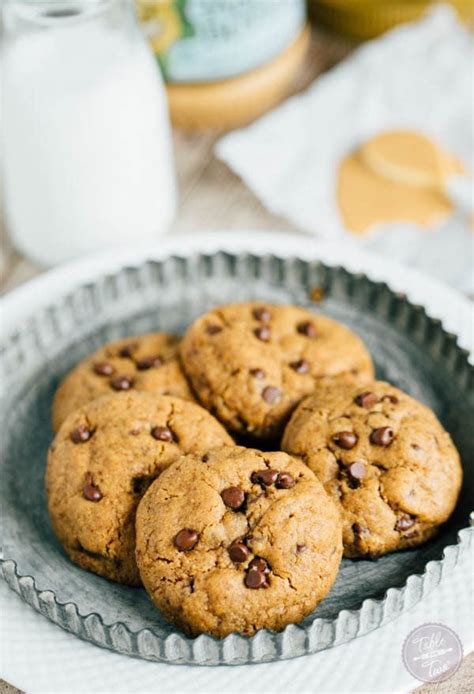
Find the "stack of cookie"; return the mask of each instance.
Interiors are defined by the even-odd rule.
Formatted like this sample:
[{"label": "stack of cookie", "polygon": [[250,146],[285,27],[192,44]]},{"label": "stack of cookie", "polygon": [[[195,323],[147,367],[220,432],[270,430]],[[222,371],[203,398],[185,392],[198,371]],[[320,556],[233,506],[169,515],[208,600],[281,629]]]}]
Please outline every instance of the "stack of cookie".
[{"label": "stack of cookie", "polygon": [[454,511],[462,476],[458,452],[432,411],[391,385],[375,380],[371,358],[361,339],[343,325],[299,307],[250,302],[217,307],[197,320],[180,340],[163,332],[109,343],[81,363],[61,383],[53,404],[53,424],[57,434],[50,448],[46,478],[49,511],[54,529],[69,557],[80,566],[116,582],[143,587],[166,618],[191,635],[206,632],[221,637],[235,631],[249,636],[262,628],[278,630],[307,616],[328,593],[335,579],[342,558],[375,557],[427,541]]}]

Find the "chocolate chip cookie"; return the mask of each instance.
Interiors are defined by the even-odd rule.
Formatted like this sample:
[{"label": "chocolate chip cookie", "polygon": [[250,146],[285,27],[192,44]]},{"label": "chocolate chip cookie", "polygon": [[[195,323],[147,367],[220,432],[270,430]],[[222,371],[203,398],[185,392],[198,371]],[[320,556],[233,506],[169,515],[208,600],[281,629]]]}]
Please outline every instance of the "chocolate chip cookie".
[{"label": "chocolate chip cookie", "polygon": [[190,400],[194,399],[181,367],[178,352],[179,338],[167,333],[159,332],[134,337],[124,338],[107,344],[79,363],[65,378],[60,385],[54,397],[52,416],[54,431],[58,430],[62,423],[70,413],[92,400],[103,395],[123,391],[135,390],[175,396]]},{"label": "chocolate chip cookie", "polygon": [[148,393],[131,391],[96,399],[69,415],[61,427],[50,449],[46,477],[48,509],[55,532],[70,558],[82,567],[115,581],[132,585],[140,585],[134,554],[135,542],[135,511],[139,501],[152,481],[166,468],[184,453],[204,454],[213,447],[234,443],[219,422],[197,404],[167,396],[156,396]]},{"label": "chocolate chip cookie", "polygon": [[313,392],[321,378],[349,375],[360,381],[373,379],[373,365],[369,354],[360,339],[345,326],[326,317],[295,306],[272,305],[264,302],[249,302],[218,307],[201,317],[188,329],[181,343],[181,354],[184,368],[201,402],[231,430],[260,439],[276,439],[280,434],[292,410],[302,398]]},{"label": "chocolate chip cookie", "polygon": [[171,466],[150,487],[139,505],[136,521],[137,539],[137,562],[144,585],[153,601],[168,620],[191,635],[207,632],[221,638],[233,632],[250,635],[262,628],[280,630],[290,623],[298,622],[313,610],[329,591],[337,573],[342,553],[341,524],[338,510],[311,471],[302,463],[281,452],[267,453],[240,447],[231,447],[200,456],[188,454]]},{"label": "chocolate chip cookie", "polygon": [[293,414],[283,437],[282,448],[292,454],[301,457],[320,480],[342,511],[344,551],[346,557],[376,557],[385,553],[421,544],[433,536],[454,510],[462,482],[462,471],[458,454],[449,436],[431,410],[388,383],[375,381],[360,387],[354,387],[347,383],[323,388],[302,402]]}]

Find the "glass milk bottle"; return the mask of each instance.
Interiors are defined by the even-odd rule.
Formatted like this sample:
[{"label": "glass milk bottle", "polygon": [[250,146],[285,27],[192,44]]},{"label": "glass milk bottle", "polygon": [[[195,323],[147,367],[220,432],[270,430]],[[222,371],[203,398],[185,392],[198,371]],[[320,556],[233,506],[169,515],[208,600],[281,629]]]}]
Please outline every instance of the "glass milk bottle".
[{"label": "glass milk bottle", "polygon": [[16,247],[33,261],[42,265],[53,265],[95,250],[154,240],[167,230],[175,212],[176,193],[167,105],[161,78],[156,62],[138,26],[132,4],[126,0],[75,0],[54,2],[7,0],[3,10],[2,71],[2,178],[7,229]]}]

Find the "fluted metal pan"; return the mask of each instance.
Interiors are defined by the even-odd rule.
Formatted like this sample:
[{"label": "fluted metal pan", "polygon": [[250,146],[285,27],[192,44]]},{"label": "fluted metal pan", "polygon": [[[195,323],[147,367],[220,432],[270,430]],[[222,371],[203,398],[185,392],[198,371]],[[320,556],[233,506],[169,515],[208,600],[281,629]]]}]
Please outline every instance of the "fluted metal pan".
[{"label": "fluted metal pan", "polygon": [[[393,293],[386,285],[320,262],[266,255],[223,252],[151,261],[100,278],[80,288],[25,321],[20,332],[6,337],[2,345],[2,451],[0,498],[4,521],[2,531],[2,570],[5,580],[25,601],[55,623],[83,639],[124,654],[159,661],[205,665],[255,663],[305,655],[349,641],[388,622],[421,600],[425,594],[445,579],[472,544],[473,529],[469,526],[470,502],[474,496],[472,441],[470,426],[474,412],[474,370],[453,334],[446,333],[440,321],[430,318],[422,307],[411,304],[404,295]],[[341,320],[361,335],[372,353],[379,377],[389,380],[433,408],[455,440],[465,467],[465,486],[455,514],[436,539],[415,550],[395,553],[369,562],[344,560],[331,593],[306,620],[279,633],[263,630],[252,637],[233,635],[221,640],[205,635],[190,639],[163,620],[143,590],[115,584],[78,568],[67,559],[53,535],[46,510],[43,484],[46,450],[51,440],[50,417],[51,398],[60,378],[72,365],[104,341],[120,336],[159,329],[180,332],[198,315],[214,304],[253,298],[299,304]]]}]

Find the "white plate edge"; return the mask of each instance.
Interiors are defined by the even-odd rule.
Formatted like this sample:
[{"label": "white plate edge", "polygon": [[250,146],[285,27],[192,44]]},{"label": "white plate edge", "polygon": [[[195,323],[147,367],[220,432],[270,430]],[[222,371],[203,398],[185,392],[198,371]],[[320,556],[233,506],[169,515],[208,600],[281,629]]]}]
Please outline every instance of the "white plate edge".
[{"label": "white plate edge", "polygon": [[119,249],[91,255],[52,269],[32,279],[4,296],[0,301],[3,336],[8,335],[17,330],[21,321],[41,308],[63,296],[79,285],[96,279],[100,275],[113,272],[125,266],[138,265],[148,259],[158,260],[170,254],[189,255],[195,252],[215,252],[219,250],[241,252],[272,253],[322,261],[330,265],[341,265],[354,272],[364,272],[371,280],[384,281],[395,291],[405,293],[412,302],[422,304],[432,317],[439,318],[447,329],[458,335],[460,345],[472,352],[474,348],[474,305],[459,292],[424,274],[364,250],[350,248],[350,254],[345,257],[343,248],[340,243],[306,239],[298,234],[244,230],[231,231],[199,232],[165,237],[153,244],[124,246]]}]

